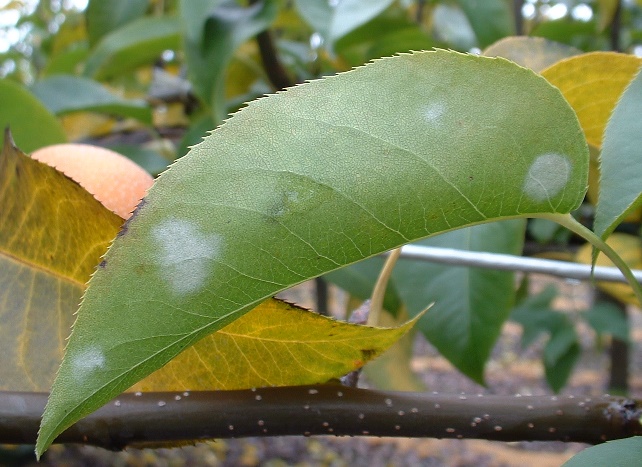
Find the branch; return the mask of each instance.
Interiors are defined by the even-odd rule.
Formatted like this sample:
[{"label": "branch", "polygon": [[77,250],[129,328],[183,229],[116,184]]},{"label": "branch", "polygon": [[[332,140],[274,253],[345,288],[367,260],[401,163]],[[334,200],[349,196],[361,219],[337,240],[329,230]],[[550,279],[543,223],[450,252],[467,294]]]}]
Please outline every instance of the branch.
[{"label": "branch", "polygon": [[[270,81],[276,90],[281,90],[296,84],[290,77],[279,59],[274,43],[271,32],[267,29],[257,34],[256,38],[264,68]],[[249,4],[252,5],[260,0],[250,0]]]},{"label": "branch", "polygon": [[[58,437],[56,443],[83,443],[117,450],[143,443],[254,436],[325,435],[457,438],[474,438],[504,441],[531,440],[554,440],[595,443],[642,434],[640,402],[618,397],[603,396],[596,398],[533,396],[472,396],[378,391],[329,385],[267,388],[248,390],[204,392],[124,394],[71,427]],[[19,444],[34,444],[47,395],[43,393],[0,392],[0,443]]]}]

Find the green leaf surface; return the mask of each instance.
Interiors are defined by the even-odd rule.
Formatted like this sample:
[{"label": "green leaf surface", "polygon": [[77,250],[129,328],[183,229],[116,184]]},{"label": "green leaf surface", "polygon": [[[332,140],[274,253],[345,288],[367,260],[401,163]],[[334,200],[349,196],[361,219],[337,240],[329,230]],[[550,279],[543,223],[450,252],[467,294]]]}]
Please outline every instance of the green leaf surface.
[{"label": "green leaf surface", "polygon": [[473,29],[466,15],[461,8],[454,4],[443,3],[439,2],[434,9],[433,16],[433,28],[435,33],[439,40],[446,42],[449,46],[459,50],[465,51],[469,50],[477,45],[477,40]]},{"label": "green leaf surface", "polygon": [[165,170],[170,163],[169,160],[158,152],[152,149],[148,149],[139,145],[118,144],[114,145],[110,145],[109,149],[126,156],[155,177]]},{"label": "green leaf surface", "polygon": [[112,0],[108,2],[101,0],[89,0],[85,14],[87,31],[89,39],[90,45],[93,46],[97,44],[101,38],[114,30],[144,15],[149,5],[149,0]]},{"label": "green leaf surface", "polygon": [[600,160],[600,188],[598,202],[596,206],[594,232],[604,238],[607,237],[628,214],[642,204],[642,187],[640,183],[642,175],[642,120],[639,115],[642,108],[642,73],[639,72],[621,96],[607,124],[604,134],[604,140]]},{"label": "green leaf surface", "polygon": [[608,334],[624,342],[631,343],[629,324],[626,315],[616,304],[605,301],[601,301],[594,304],[590,309],[583,313],[583,316],[593,329],[598,336]]},{"label": "green leaf surface", "polygon": [[334,51],[344,60],[355,67],[367,61],[387,56],[391,56],[397,53],[404,53],[416,50],[430,50],[436,45],[434,40],[415,22],[411,21],[405,14],[393,10],[389,13],[380,15],[346,35],[335,43]]},{"label": "green leaf surface", "polygon": [[515,28],[512,10],[512,4],[504,0],[456,0],[466,15],[474,32],[477,39],[477,45],[483,48],[504,37],[515,34]]},{"label": "green leaf surface", "polygon": [[[194,91],[206,105],[211,106],[215,121],[220,122],[228,112],[225,105],[225,71],[235,51],[241,44],[269,27],[278,14],[278,6],[276,0],[265,0],[246,7],[241,7],[234,1],[210,1],[210,12],[205,18],[195,15],[193,10],[194,6],[191,1],[184,0],[180,2],[185,54],[190,78]],[[208,11],[207,2],[199,2],[197,11]],[[193,29],[201,30],[203,35],[194,37]]]},{"label": "green leaf surface", "polygon": [[327,42],[330,46],[339,39],[377,16],[394,2],[392,0],[371,0],[367,1],[357,0],[342,0],[334,5],[330,2],[314,0],[296,0],[295,4],[300,14]]},{"label": "green leaf surface", "polygon": [[350,72],[312,82],[249,103],[159,177],[146,198],[106,255],[105,264],[91,279],[43,418],[37,449],[40,454],[62,430],[163,365],[192,344],[233,321],[274,294],[297,283],[423,237],[500,218],[574,210],[582,201],[587,183],[588,149],[575,115],[557,89],[531,71],[504,60],[438,51],[403,55],[374,62]]},{"label": "green leaf surface", "polygon": [[177,49],[180,45],[180,27],[178,19],[169,15],[160,17],[144,17],[128,23],[103,37],[93,50],[87,60],[84,75],[99,80],[107,79],[132,70],[142,65],[150,65],[167,49]]},{"label": "green leaf surface", "polygon": [[63,354],[63,349],[86,282],[122,223],[121,219],[103,206],[79,185],[51,167],[33,160],[13,146],[5,139],[4,147],[0,155],[0,352],[2,356],[0,367],[0,389],[18,391],[47,391],[52,383]]},{"label": "green leaf surface", "polygon": [[66,138],[64,130],[57,118],[31,93],[20,85],[11,81],[0,79],[0,130],[10,126],[15,141],[25,152],[31,152],[43,146],[66,142]]},{"label": "green leaf surface", "polygon": [[629,438],[606,442],[606,443],[584,449],[562,465],[564,467],[608,466],[611,467],[628,467],[638,465],[642,456],[642,437],[638,436]]},{"label": "green leaf surface", "polygon": [[582,53],[582,51],[573,47],[538,37],[518,36],[504,38],[494,43],[485,49],[483,53],[485,56],[494,57],[500,56],[513,61],[516,63],[529,68],[536,72],[539,72],[559,61]]},{"label": "green leaf surface", "polygon": [[30,90],[55,114],[63,114],[76,111],[92,111],[106,113],[118,116],[134,118],[151,125],[152,118],[151,109],[144,100],[132,100],[123,98],[114,94],[101,84],[88,78],[66,75],[57,75],[37,81]]},{"label": "green leaf surface", "polygon": [[[449,266],[421,261],[399,260],[393,273],[393,280],[411,316],[415,316],[433,302],[434,304],[420,321],[418,327],[429,341],[459,370],[474,380],[483,384],[483,372],[485,364],[513,305],[515,290],[513,273],[506,271]],[[525,224],[523,219],[479,225],[451,232],[419,242],[421,245],[471,251],[482,251],[517,255],[521,254]]]},{"label": "green leaf surface", "polygon": [[545,346],[543,354],[543,361],[546,379],[548,384],[555,392],[559,392],[566,384],[576,363],[580,356],[581,350],[574,325],[566,315],[551,308],[551,304],[557,293],[555,287],[549,286],[540,293],[525,299],[512,311],[511,318],[523,326],[522,347],[530,346],[542,333],[548,334],[549,338]]}]

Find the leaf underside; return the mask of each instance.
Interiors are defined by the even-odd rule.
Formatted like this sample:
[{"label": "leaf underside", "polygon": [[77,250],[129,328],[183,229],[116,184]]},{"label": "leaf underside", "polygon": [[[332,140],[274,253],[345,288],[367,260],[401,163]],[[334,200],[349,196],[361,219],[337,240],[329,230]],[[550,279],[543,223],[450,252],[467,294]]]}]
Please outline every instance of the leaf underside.
[{"label": "leaf underside", "polygon": [[41,454],[59,432],[161,366],[195,342],[226,325],[277,292],[305,280],[412,241],[463,226],[544,212],[567,213],[579,205],[585,193],[589,153],[576,117],[558,91],[539,76],[508,61],[435,50],[379,60],[341,75],[314,81],[248,104],[162,175],[106,256],[106,264],[92,277],[43,419],[36,452]]}]

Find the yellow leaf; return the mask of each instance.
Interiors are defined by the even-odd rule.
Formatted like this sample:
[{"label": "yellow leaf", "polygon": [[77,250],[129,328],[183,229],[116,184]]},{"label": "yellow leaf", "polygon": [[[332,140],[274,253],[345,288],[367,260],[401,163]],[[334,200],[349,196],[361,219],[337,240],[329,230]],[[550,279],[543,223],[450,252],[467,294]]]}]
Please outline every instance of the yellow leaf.
[{"label": "yellow leaf", "polygon": [[576,113],[589,144],[601,149],[604,130],[614,107],[627,86],[636,75],[642,64],[642,58],[631,55],[622,54],[611,52],[593,52],[565,59],[543,70],[541,74],[552,84],[558,87]]},{"label": "yellow leaf", "polygon": [[[384,354],[364,367],[364,373],[368,379],[379,390],[410,391],[418,392],[425,391],[426,387],[417,375],[413,372],[411,362],[414,355],[414,346],[416,334],[416,329],[411,329],[388,349]],[[379,321],[387,327],[399,326],[408,316],[406,308],[402,305],[395,318],[384,309]]]},{"label": "yellow leaf", "polygon": [[165,366],[132,387],[129,391],[152,391],[236,389],[256,387],[312,384],[326,382],[362,367],[366,362],[381,354],[409,330],[420,316],[396,328],[375,328],[343,322],[328,318],[276,299],[270,299],[222,329],[208,336],[176,357]]},{"label": "yellow leaf", "polygon": [[62,356],[65,342],[86,283],[122,223],[122,219],[103,207],[92,195],[55,169],[32,159],[13,146],[8,131],[0,157],[0,356],[0,390],[45,391],[49,389]]},{"label": "yellow leaf", "polygon": [[[638,269],[642,268],[642,241],[639,237],[616,232],[611,235],[606,241],[627,264],[632,269]],[[601,290],[623,303],[640,306],[631,288],[627,284],[610,282],[598,282],[597,285]],[[589,244],[584,244],[577,252],[576,257],[576,261],[586,264],[591,264],[592,260],[592,246]],[[613,267],[613,263],[601,252],[597,258],[596,266],[604,266]]]},{"label": "yellow leaf", "polygon": [[504,57],[520,65],[531,69],[534,71],[539,72],[544,69],[563,59],[583,53],[579,49],[542,38],[538,37],[516,36],[504,38],[494,43],[484,50],[483,55],[491,57]]}]

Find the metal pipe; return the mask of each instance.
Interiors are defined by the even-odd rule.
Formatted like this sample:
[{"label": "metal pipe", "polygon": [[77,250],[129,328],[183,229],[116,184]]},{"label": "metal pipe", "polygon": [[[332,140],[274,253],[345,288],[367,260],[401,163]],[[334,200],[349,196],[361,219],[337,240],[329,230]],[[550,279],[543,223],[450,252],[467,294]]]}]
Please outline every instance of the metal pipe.
[{"label": "metal pipe", "polygon": [[[560,261],[493,253],[466,251],[454,249],[413,245],[406,245],[402,249],[400,258],[427,261],[442,264],[461,266],[469,266],[490,269],[506,270],[546,274],[560,277],[584,280],[594,279],[599,281],[616,282],[628,282],[618,268],[596,266],[592,273],[589,265]],[[642,284],[642,270],[633,270],[634,277]]]}]

